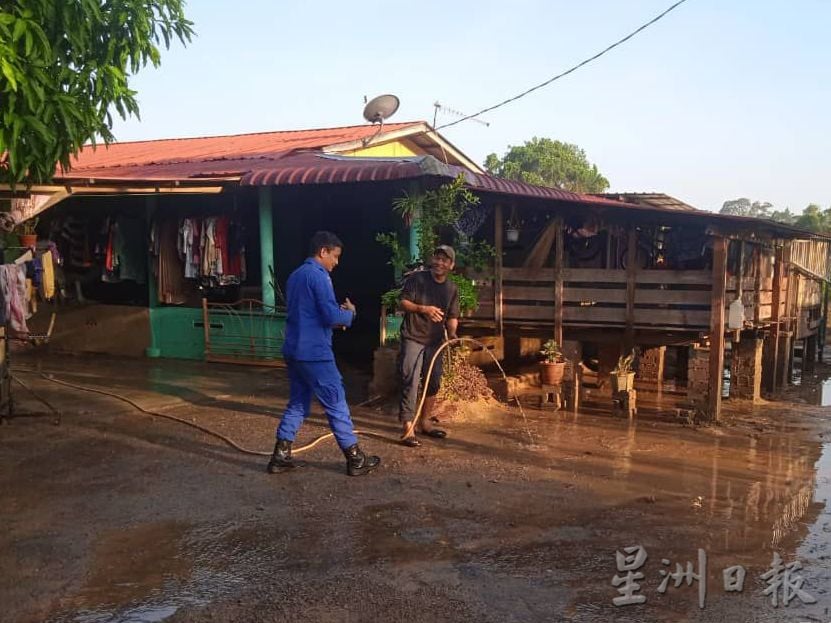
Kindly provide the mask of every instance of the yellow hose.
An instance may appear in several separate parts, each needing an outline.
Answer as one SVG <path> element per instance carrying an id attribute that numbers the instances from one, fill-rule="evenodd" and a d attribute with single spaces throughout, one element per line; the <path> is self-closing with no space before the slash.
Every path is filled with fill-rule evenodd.
<path id="1" fill-rule="evenodd" d="M 413 435 L 417 424 L 421 416 L 424 403 L 425 402 L 430 379 L 434 366 L 436 360 L 443 350 L 454 344 L 464 342 L 471 342 L 482 347 L 484 351 L 488 354 L 497 366 L 507 384 L 507 375 L 498 360 L 488 348 L 485 344 L 472 338 L 462 337 L 457 337 L 450 340 L 446 339 L 433 355 L 428 368 L 420 401 L 414 417 L 407 430 L 401 437 L 403 439 Z M 514 399 L 523 417 L 527 421 L 524 411 L 518 397 L 514 394 Z"/>
<path id="2" fill-rule="evenodd" d="M 168 414 L 150 410 L 143 407 L 131 399 L 117 393 L 95 388 L 80 385 L 56 378 L 52 375 L 29 370 L 17 369 L 16 372 L 35 374 L 53 383 L 74 389 L 106 396 L 122 401 L 143 413 L 151 416 L 163 418 L 189 426 L 220 440 L 241 453 L 259 456 L 271 456 L 271 452 L 256 451 L 246 448 L 224 435 L 194 422 Z M 471 342 L 482 347 L 493 360 L 507 382 L 507 376 L 498 360 L 488 349 L 486 345 L 472 338 L 463 337 L 445 341 L 434 354 L 430 362 L 426 378 L 428 382 L 438 356 L 452 344 L 464 342 Z M 401 438 L 411 436 L 421 416 L 429 383 L 425 381 L 419 404 L 414 418 L 407 431 Z M 317 437 L 310 442 L 292 449 L 293 455 L 310 450 L 325 440 L 335 436 L 330 432 Z M 395 442 L 399 441 L 382 434 L 369 431 L 353 430 L 354 434 L 366 437 L 371 437 Z M 513 396 L 524 419 L 525 414 L 517 397 Z"/>

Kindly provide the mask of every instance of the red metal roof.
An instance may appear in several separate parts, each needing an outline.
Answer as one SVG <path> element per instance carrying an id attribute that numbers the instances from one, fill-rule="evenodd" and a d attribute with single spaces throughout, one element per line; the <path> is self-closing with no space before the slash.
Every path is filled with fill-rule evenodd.
<path id="1" fill-rule="evenodd" d="M 65 183 L 95 181 L 100 182 L 135 183 L 192 182 L 207 178 L 239 179 L 239 184 L 245 186 L 277 186 L 384 181 L 430 177 L 452 179 L 461 173 L 465 175 L 468 185 L 474 189 L 487 192 L 587 204 L 637 207 L 632 204 L 605 198 L 578 194 L 555 188 L 543 187 L 472 172 L 462 167 L 443 163 L 431 156 L 419 156 L 399 158 L 355 157 L 326 154 L 316 151 L 276 151 L 269 154 L 252 154 L 247 157 L 226 157 L 207 160 L 183 161 L 169 160 L 142 164 L 111 158 L 97 166 L 85 165 L 74 167 L 67 175 L 59 175 L 55 178 Z M 144 146 L 160 141 L 148 141 L 140 144 Z M 201 141 L 214 139 L 183 139 Z"/>
<path id="2" fill-rule="evenodd" d="M 83 186 L 91 181 L 127 184 L 142 183 L 193 183 L 205 178 L 221 178 L 246 186 L 278 186 L 384 181 L 432 177 L 449 180 L 463 173 L 469 187 L 477 191 L 602 207 L 664 213 L 766 229 L 788 237 L 817 237 L 813 234 L 770 221 L 746 217 L 738 217 L 695 210 L 678 210 L 662 206 L 646 205 L 599 196 L 578 194 L 555 188 L 543 187 L 472 172 L 462 167 L 446 164 L 431 156 L 396 158 L 351 157 L 321 153 L 319 145 L 354 141 L 377 130 L 369 126 L 298 132 L 280 132 L 252 135 L 123 143 L 111 146 L 104 154 L 118 148 L 108 156 L 97 159 L 95 154 L 79 159 L 78 166 L 65 175 L 56 175 L 56 182 Z M 283 146 L 316 143 L 312 151 L 280 148 L 279 135 Z M 159 145 L 179 146 L 176 158 L 170 158 L 172 151 Z M 300 135 L 293 144 L 285 135 Z M 411 125 L 384 126 L 392 130 Z M 228 148 L 230 144 L 236 145 L 233 157 Z M 157 154 L 151 161 L 150 152 Z"/>
<path id="3" fill-rule="evenodd" d="M 229 160 L 244 160 L 252 158 L 273 158 L 295 150 L 322 150 L 328 146 L 357 141 L 371 136 L 378 131 L 378 127 L 373 125 L 305 130 L 268 132 L 236 135 L 190 138 L 183 138 L 113 143 L 108 146 L 100 145 L 96 148 L 89 146 L 83 148 L 77 158 L 73 158 L 71 170 L 64 175 L 60 171 L 57 177 L 84 178 L 95 172 L 100 174 L 102 169 L 130 167 L 129 178 L 138 179 L 143 174 L 135 167 L 173 163 L 207 163 Z M 384 124 L 382 134 L 421 125 L 423 121 Z M 161 174 L 160 170 L 152 170 L 153 175 Z"/>
<path id="4" fill-rule="evenodd" d="M 361 158 L 315 153 L 303 153 L 289 155 L 267 167 L 253 169 L 241 178 L 240 185 L 267 186 L 339 183 L 394 180 L 434 176 L 451 179 L 463 173 L 469 187 L 476 190 L 502 194 L 598 205 L 608 205 L 638 207 L 633 204 L 589 195 L 583 195 L 551 187 L 543 187 L 472 172 L 459 166 L 445 164 L 430 156 L 422 156 L 402 158 Z"/>

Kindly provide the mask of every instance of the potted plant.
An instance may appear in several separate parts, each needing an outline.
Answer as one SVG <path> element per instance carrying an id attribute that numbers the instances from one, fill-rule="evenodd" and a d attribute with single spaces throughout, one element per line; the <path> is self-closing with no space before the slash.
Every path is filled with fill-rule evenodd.
<path id="1" fill-rule="evenodd" d="M 520 229 L 522 224 L 517 214 L 516 207 L 514 206 L 511 211 L 511 213 L 506 223 L 506 242 L 511 243 L 517 243 L 519 239 Z"/>
<path id="2" fill-rule="evenodd" d="M 635 353 L 634 348 L 628 355 L 620 356 L 617 363 L 610 376 L 612 392 L 628 391 L 634 389 L 634 380 L 635 374 L 632 369 Z"/>
<path id="3" fill-rule="evenodd" d="M 17 234 L 20 241 L 20 246 L 34 249 L 37 242 L 37 238 L 36 229 L 39 219 L 35 217 L 22 222 L 15 229 L 15 233 Z"/>
<path id="4" fill-rule="evenodd" d="M 390 289 L 381 296 L 381 316 L 380 320 L 381 324 L 381 346 L 392 344 L 400 338 L 400 330 L 403 319 L 403 315 L 398 312 L 398 303 L 401 292 L 401 287 Z"/>
<path id="5" fill-rule="evenodd" d="M 450 273 L 448 278 L 457 285 L 459 300 L 459 306 L 461 315 L 465 317 L 471 317 L 478 307 L 478 293 L 474 281 L 462 275 L 455 273 Z"/>
<path id="6" fill-rule="evenodd" d="M 557 385 L 561 383 L 563 379 L 566 362 L 560 347 L 555 340 L 549 339 L 544 343 L 540 352 L 542 359 L 540 363 L 540 371 L 541 383 L 544 385 Z"/>

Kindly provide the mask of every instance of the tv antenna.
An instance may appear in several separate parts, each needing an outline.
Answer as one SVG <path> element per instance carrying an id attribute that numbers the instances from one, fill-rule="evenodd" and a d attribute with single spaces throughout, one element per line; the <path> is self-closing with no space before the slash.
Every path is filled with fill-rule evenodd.
<path id="1" fill-rule="evenodd" d="M 452 115 L 460 118 L 469 116 L 464 113 L 441 104 L 438 100 L 433 104 L 434 108 L 433 127 L 434 129 L 436 125 L 437 116 L 440 111 L 446 114 Z M 469 119 L 484 126 L 489 127 L 490 123 L 482 120 L 476 117 Z"/>
<path id="2" fill-rule="evenodd" d="M 379 135 L 383 128 L 384 121 L 393 115 L 399 109 L 400 101 L 397 96 L 390 94 L 385 94 L 376 97 L 368 102 L 364 96 L 365 106 L 363 112 L 364 119 L 372 124 L 379 124 L 378 130 L 371 136 L 361 140 L 365 148 L 370 143 Z"/>

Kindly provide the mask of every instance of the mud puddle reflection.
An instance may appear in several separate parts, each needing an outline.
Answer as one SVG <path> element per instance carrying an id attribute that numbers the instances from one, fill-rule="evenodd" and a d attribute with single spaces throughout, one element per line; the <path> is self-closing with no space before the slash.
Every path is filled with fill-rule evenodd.
<path id="1" fill-rule="evenodd" d="M 168 619 L 182 608 L 206 605 L 240 589 L 252 575 L 261 573 L 267 568 L 264 562 L 271 553 L 252 540 L 253 529 L 234 525 L 213 526 L 194 529 L 184 522 L 166 522 L 139 526 L 130 530 L 104 536 L 95 549 L 91 573 L 85 586 L 60 609 L 65 613 L 49 620 L 58 623 L 154 623 Z"/>
<path id="2" fill-rule="evenodd" d="M 828 605 L 831 586 L 831 444 L 825 444 L 821 455 L 816 464 L 816 482 L 811 503 L 822 506 L 815 521 L 809 526 L 807 535 L 796 550 L 796 557 L 803 565 L 802 575 L 813 590 L 812 594 L 819 603 L 806 611 L 817 620 L 829 620 Z M 826 607 L 819 607 L 821 603 Z"/>

